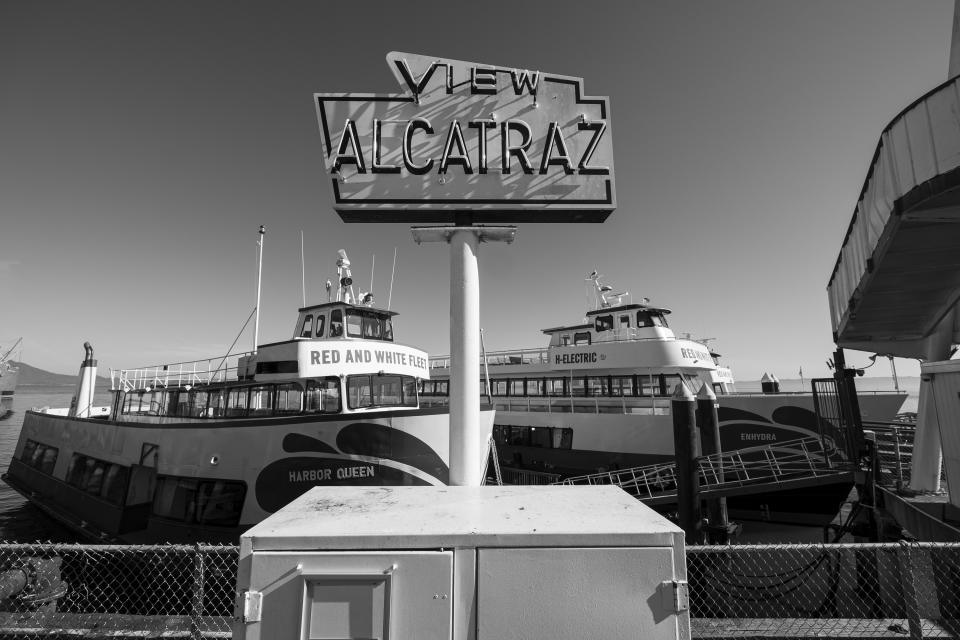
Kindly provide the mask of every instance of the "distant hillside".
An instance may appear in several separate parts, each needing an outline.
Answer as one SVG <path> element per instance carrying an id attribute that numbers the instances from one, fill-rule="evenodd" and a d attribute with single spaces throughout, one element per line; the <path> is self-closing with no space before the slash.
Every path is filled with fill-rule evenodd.
<path id="1" fill-rule="evenodd" d="M 45 386 L 74 386 L 77 382 L 77 375 L 57 374 L 37 368 L 22 362 L 16 363 L 20 370 L 18 381 L 18 386 L 26 386 L 30 385 Z M 105 385 L 109 386 L 109 379 L 98 375 L 97 380 L 97 386 Z"/>

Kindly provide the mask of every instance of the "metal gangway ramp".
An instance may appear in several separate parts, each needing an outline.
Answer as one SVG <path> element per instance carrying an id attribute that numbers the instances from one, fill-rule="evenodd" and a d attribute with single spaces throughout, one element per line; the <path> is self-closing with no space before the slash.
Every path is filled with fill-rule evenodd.
<path id="1" fill-rule="evenodd" d="M 700 481 L 699 490 L 701 498 L 720 497 L 772 492 L 847 481 L 853 482 L 856 468 L 830 441 L 814 437 L 810 437 L 774 444 L 747 448 L 700 457 L 697 462 Z M 667 504 L 678 501 L 675 463 L 664 463 L 566 478 L 554 484 L 581 485 L 616 485 L 648 505 Z"/>

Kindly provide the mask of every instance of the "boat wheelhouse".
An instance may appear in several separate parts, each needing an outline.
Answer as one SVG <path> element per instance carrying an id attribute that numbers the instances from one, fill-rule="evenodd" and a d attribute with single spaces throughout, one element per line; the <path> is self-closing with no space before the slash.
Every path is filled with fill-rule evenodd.
<path id="1" fill-rule="evenodd" d="M 256 351 L 200 361 L 111 371 L 112 400 L 109 407 L 94 407 L 89 402 L 97 364 L 89 347 L 75 401 L 69 409 L 28 410 L 13 459 L 3 479 L 37 506 L 88 538 L 134 542 L 233 541 L 246 529 L 316 485 L 440 485 L 448 483 L 449 409 L 419 406 L 418 381 L 429 376 L 427 353 L 394 341 L 394 312 L 374 307 L 372 296 L 354 297 L 345 254 L 341 254 L 337 299 L 300 309 L 291 339 L 257 346 Z M 494 412 L 481 411 L 481 450 L 486 456 Z"/>

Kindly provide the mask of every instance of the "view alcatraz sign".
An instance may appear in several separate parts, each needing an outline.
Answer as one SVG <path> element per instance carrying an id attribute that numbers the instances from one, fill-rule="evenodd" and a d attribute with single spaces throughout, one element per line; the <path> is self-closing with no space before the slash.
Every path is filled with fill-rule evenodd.
<path id="1" fill-rule="evenodd" d="M 396 95 L 352 94 L 315 94 L 325 156 L 338 213 L 347 222 L 602 222 L 615 208 L 612 140 L 608 98 L 584 96 L 582 79 L 535 71 L 506 68 L 392 51 L 386 60 L 405 93 Z"/>

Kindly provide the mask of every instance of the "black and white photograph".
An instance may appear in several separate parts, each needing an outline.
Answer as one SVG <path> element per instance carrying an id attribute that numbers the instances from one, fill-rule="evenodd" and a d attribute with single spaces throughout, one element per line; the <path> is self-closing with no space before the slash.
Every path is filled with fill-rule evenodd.
<path id="1" fill-rule="evenodd" d="M 953 638 L 960 634 L 960 483 L 960 50 L 960 0 L 754 0 L 450 2 L 0 0 L 0 638 L 55 637 L 442 640 L 689 638 Z"/>

